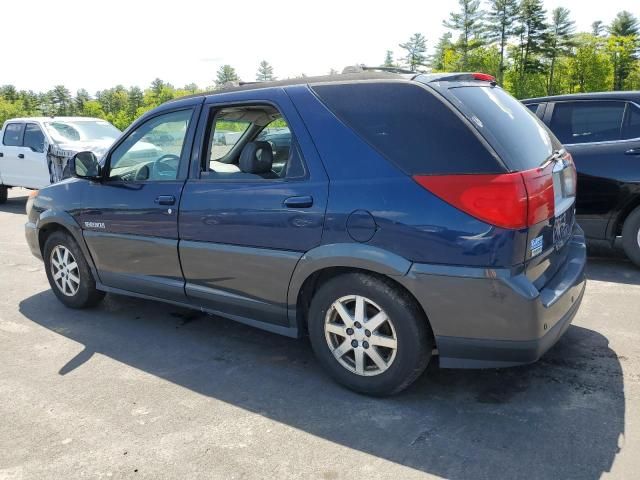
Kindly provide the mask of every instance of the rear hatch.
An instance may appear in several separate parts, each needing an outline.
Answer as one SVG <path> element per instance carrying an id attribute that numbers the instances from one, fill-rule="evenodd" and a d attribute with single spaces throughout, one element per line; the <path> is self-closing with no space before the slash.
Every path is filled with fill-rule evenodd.
<path id="1" fill-rule="evenodd" d="M 575 221 L 576 170 L 570 155 L 543 123 L 522 104 L 495 84 L 491 76 L 469 74 L 468 78 L 459 76 L 453 81 L 426 79 L 425 83 L 433 87 L 449 100 L 469 121 L 478 131 L 503 162 L 508 173 L 499 177 L 499 182 L 508 182 L 517 193 L 521 181 L 525 189 L 518 194 L 526 212 L 526 220 L 512 216 L 505 220 L 513 223 L 509 227 L 527 230 L 524 262 L 528 278 L 540 289 L 549 281 L 565 261 L 568 253 L 567 243 L 571 237 Z M 499 208 L 505 211 L 511 207 L 506 204 Z"/>

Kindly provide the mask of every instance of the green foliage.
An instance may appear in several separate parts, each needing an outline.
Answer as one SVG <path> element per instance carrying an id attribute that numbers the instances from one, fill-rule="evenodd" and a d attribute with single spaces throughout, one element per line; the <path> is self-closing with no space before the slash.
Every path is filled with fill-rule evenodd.
<path id="1" fill-rule="evenodd" d="M 219 88 L 223 87 L 229 83 L 234 83 L 239 81 L 239 78 L 235 70 L 232 66 L 226 64 L 221 66 L 217 72 L 215 82 L 216 87 Z"/>
<path id="2" fill-rule="evenodd" d="M 384 67 L 391 68 L 389 67 L 394 67 L 393 52 L 392 50 L 387 50 L 385 55 L 385 59 L 382 65 Z"/>
<path id="3" fill-rule="evenodd" d="M 271 81 L 276 79 L 273 72 L 273 67 L 266 60 L 262 60 L 259 65 L 258 70 L 256 74 L 256 81 Z"/>
<path id="4" fill-rule="evenodd" d="M 567 57 L 572 53 L 571 49 L 575 46 L 573 38 L 574 23 L 570 18 L 570 13 L 568 9 L 562 7 L 558 7 L 552 11 L 551 18 L 551 23 L 547 37 L 546 60 L 548 67 L 547 94 L 552 96 L 555 92 L 556 82 L 554 78 L 556 64 L 559 57 Z"/>
<path id="5" fill-rule="evenodd" d="M 496 77 L 501 85 L 502 84 L 504 75 L 505 65 L 505 57 L 507 44 L 510 38 L 516 34 L 515 24 L 519 11 L 519 5 L 517 0 L 490 0 L 489 3 L 490 8 L 487 14 L 487 20 L 486 31 L 488 40 L 497 43 L 499 50 L 499 58 L 498 71 Z"/>
<path id="6" fill-rule="evenodd" d="M 414 33 L 407 42 L 399 44 L 400 48 L 406 51 L 405 61 L 407 68 L 412 71 L 417 71 L 418 67 L 425 66 L 427 58 L 426 55 L 426 38 L 420 33 Z"/>
<path id="7" fill-rule="evenodd" d="M 485 12 L 480 7 L 480 0 L 458 0 L 460 11 L 450 13 L 449 19 L 444 21 L 443 25 L 452 30 L 459 32 L 459 37 L 457 41 L 456 46 L 460 53 L 460 59 L 458 69 L 464 71 L 469 70 L 469 55 L 471 51 L 484 45 L 486 38 L 485 33 L 486 33 L 483 21 Z"/>

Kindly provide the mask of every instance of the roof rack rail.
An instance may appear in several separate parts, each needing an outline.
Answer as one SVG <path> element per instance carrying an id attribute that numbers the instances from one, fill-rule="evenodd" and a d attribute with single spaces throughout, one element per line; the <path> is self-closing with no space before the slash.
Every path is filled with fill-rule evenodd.
<path id="1" fill-rule="evenodd" d="M 367 71 L 367 70 L 382 71 L 393 73 L 410 74 L 418 74 L 422 72 L 413 71 L 399 67 L 394 67 L 376 66 L 370 67 L 372 66 L 368 66 L 364 65 L 359 65 L 360 69 Z"/>

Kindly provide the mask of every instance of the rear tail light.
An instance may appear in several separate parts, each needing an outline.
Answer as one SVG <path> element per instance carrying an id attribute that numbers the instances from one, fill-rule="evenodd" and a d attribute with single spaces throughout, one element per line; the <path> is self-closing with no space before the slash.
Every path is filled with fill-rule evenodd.
<path id="1" fill-rule="evenodd" d="M 437 175 L 432 176 L 418 175 L 413 177 L 415 181 L 435 195 L 459 209 L 483 221 L 496 226 L 509 229 L 521 229 L 551 218 L 554 214 L 553 162 L 544 167 L 513 173 L 503 174 Z"/>

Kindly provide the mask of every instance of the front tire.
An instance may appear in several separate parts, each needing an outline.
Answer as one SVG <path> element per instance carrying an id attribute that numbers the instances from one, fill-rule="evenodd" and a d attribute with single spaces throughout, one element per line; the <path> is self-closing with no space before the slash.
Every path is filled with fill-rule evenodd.
<path id="1" fill-rule="evenodd" d="M 0 186 L 0 204 L 5 204 L 8 198 L 8 187 L 1 185 Z"/>
<path id="2" fill-rule="evenodd" d="M 638 207 L 629 214 L 624 223 L 622 233 L 622 242 L 623 248 L 628 258 L 640 268 L 640 207 Z"/>
<path id="3" fill-rule="evenodd" d="M 347 273 L 334 278 L 323 284 L 313 297 L 309 312 L 308 324 L 311 343 L 318 360 L 339 383 L 357 392 L 378 396 L 395 394 L 406 388 L 422 374 L 430 359 L 433 346 L 433 340 L 425 316 L 412 297 L 385 278 L 363 273 Z"/>
<path id="4" fill-rule="evenodd" d="M 62 303 L 71 308 L 81 309 L 96 306 L 103 298 L 105 293 L 96 289 L 95 280 L 81 250 L 73 238 L 67 233 L 59 231 L 50 235 L 45 242 L 43 255 L 47 277 L 53 292 Z"/>

